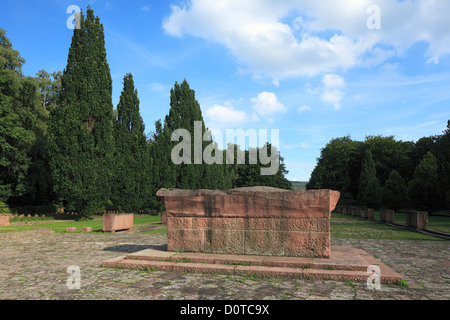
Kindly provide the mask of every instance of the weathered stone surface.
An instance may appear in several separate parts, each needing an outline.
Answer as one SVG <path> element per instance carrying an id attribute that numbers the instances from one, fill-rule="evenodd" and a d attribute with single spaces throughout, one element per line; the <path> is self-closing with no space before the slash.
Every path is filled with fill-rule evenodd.
<path id="1" fill-rule="evenodd" d="M 0 215 L 0 227 L 3 226 L 9 226 L 10 224 L 10 215 Z"/>
<path id="2" fill-rule="evenodd" d="M 174 251 L 260 255 L 319 257 L 328 258 L 330 254 L 330 218 L 340 196 L 340 192 L 329 190 L 299 191 L 291 191 L 267 187 L 254 187 L 226 190 L 194 190 L 160 189 L 157 194 L 164 202 L 166 209 L 168 233 L 168 251 Z"/>
<path id="3" fill-rule="evenodd" d="M 112 232 L 124 230 L 129 230 L 133 228 L 133 214 L 104 214 L 103 217 L 103 231 L 106 232 Z"/>
<path id="4" fill-rule="evenodd" d="M 394 212 L 393 210 L 385 209 L 381 209 L 380 212 L 380 221 L 388 223 L 393 223 L 394 219 Z"/>
<path id="5" fill-rule="evenodd" d="M 167 224 L 167 212 L 165 211 L 161 213 L 161 223 L 163 224 Z"/>
<path id="6" fill-rule="evenodd" d="M 423 230 L 428 228 L 428 213 L 426 212 L 410 212 L 406 213 L 406 225 L 411 228 Z"/>
<path id="7" fill-rule="evenodd" d="M 372 208 L 367 208 L 365 212 L 366 212 L 367 218 L 368 219 L 374 219 L 374 209 Z"/>
<path id="8" fill-rule="evenodd" d="M 77 228 L 75 227 L 67 227 L 66 230 L 66 232 L 71 233 L 76 232 Z"/>
<path id="9" fill-rule="evenodd" d="M 82 232 L 89 233 L 87 232 L 92 232 L 92 227 L 82 227 Z"/>

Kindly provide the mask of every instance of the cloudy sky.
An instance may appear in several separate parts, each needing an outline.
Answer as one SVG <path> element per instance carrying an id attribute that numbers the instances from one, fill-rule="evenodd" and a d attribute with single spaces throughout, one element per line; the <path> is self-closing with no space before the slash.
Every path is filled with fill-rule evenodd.
<path id="1" fill-rule="evenodd" d="M 0 15 L 0 28 L 4 28 L 13 45 L 27 61 L 23 69 L 25 75 L 34 75 L 40 68 L 50 72 L 64 69 L 73 31 L 66 27 L 72 12 L 67 10 L 70 5 L 76 5 L 85 10 L 89 4 L 104 24 L 108 59 L 114 83 L 113 99 L 116 106 L 122 87 L 123 75 L 133 72 L 141 103 L 141 111 L 148 133 L 153 130 L 155 121 L 164 117 L 169 111 L 169 92 L 174 83 L 186 79 L 195 91 L 208 127 L 220 130 L 225 136 L 225 129 L 268 129 L 279 129 L 279 148 L 289 171 L 288 178 L 292 180 L 307 181 L 324 146 L 333 138 L 349 135 L 355 140 L 364 140 L 367 135 L 393 135 L 400 140 L 415 141 L 421 137 L 441 134 L 450 116 L 450 0 L 323 0 L 317 1 L 295 0 L 198 0 L 184 1 L 142 0 L 128 1 L 44 0 L 40 1 L 2 0 Z"/>

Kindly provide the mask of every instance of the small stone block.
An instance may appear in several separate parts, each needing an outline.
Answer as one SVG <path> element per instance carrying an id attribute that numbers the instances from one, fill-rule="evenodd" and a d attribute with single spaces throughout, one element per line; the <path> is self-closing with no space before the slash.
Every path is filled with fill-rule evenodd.
<path id="1" fill-rule="evenodd" d="M 82 230 L 82 232 L 86 232 L 87 233 L 92 232 L 92 228 L 90 227 L 83 227 Z"/>
<path id="2" fill-rule="evenodd" d="M 77 228 L 75 227 L 67 227 L 66 230 L 66 232 L 71 233 L 78 231 L 77 230 Z"/>

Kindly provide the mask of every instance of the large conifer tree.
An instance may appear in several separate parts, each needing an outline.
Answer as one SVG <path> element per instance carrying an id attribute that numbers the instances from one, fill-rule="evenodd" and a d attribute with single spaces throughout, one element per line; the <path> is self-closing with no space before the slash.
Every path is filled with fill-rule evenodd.
<path id="1" fill-rule="evenodd" d="M 117 119 L 115 119 L 115 161 L 112 188 L 112 202 L 122 210 L 129 212 L 143 208 L 148 197 L 147 191 L 151 182 L 149 177 L 151 169 L 148 162 L 149 152 L 146 137 L 144 132 L 145 128 L 142 118 L 140 114 L 138 94 L 135 88 L 132 74 L 127 74 L 124 78 L 124 86 L 117 109 Z"/>
<path id="2" fill-rule="evenodd" d="M 106 203 L 110 196 L 110 186 L 113 148 L 112 123 L 113 110 L 112 101 L 112 82 L 109 68 L 106 57 L 103 25 L 99 23 L 99 18 L 95 17 L 92 9 L 88 6 L 86 18 L 80 13 L 80 29 L 74 29 L 67 65 L 61 79 L 61 89 L 58 105 L 52 110 L 49 122 L 49 131 L 52 137 L 52 141 L 49 151 L 51 158 L 50 162 L 54 184 L 54 190 L 60 201 L 70 209 L 75 210 L 84 215 L 90 215 Z"/>
<path id="3" fill-rule="evenodd" d="M 438 181 L 438 168 L 435 156 L 430 152 L 428 152 L 416 168 L 414 173 L 414 177 L 410 182 L 408 188 L 408 195 L 412 204 L 415 209 L 422 210 L 433 211 L 439 204 Z"/>
<path id="4" fill-rule="evenodd" d="M 382 197 L 382 189 L 376 174 L 376 169 L 371 150 L 366 150 L 364 159 L 362 165 L 361 173 L 359 183 L 359 190 L 358 197 L 361 202 L 366 205 L 373 208 L 377 208 L 381 205 Z"/>

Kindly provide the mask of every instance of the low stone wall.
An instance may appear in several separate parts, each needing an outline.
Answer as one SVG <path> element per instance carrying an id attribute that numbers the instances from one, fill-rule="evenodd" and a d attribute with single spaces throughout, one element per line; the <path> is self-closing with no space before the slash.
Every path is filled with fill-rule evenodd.
<path id="1" fill-rule="evenodd" d="M 133 229 L 133 215 L 132 213 L 130 214 L 104 214 L 103 217 L 103 231 L 106 232 L 114 232 L 124 230 L 128 230 Z"/>
<path id="2" fill-rule="evenodd" d="M 330 258 L 330 217 L 340 196 L 340 192 L 328 190 L 294 191 L 265 187 L 254 187 L 219 191 L 203 190 L 191 190 L 161 189 L 157 194 L 163 201 L 166 207 L 168 251 L 174 251 L 277 256 L 308 257 Z"/>

